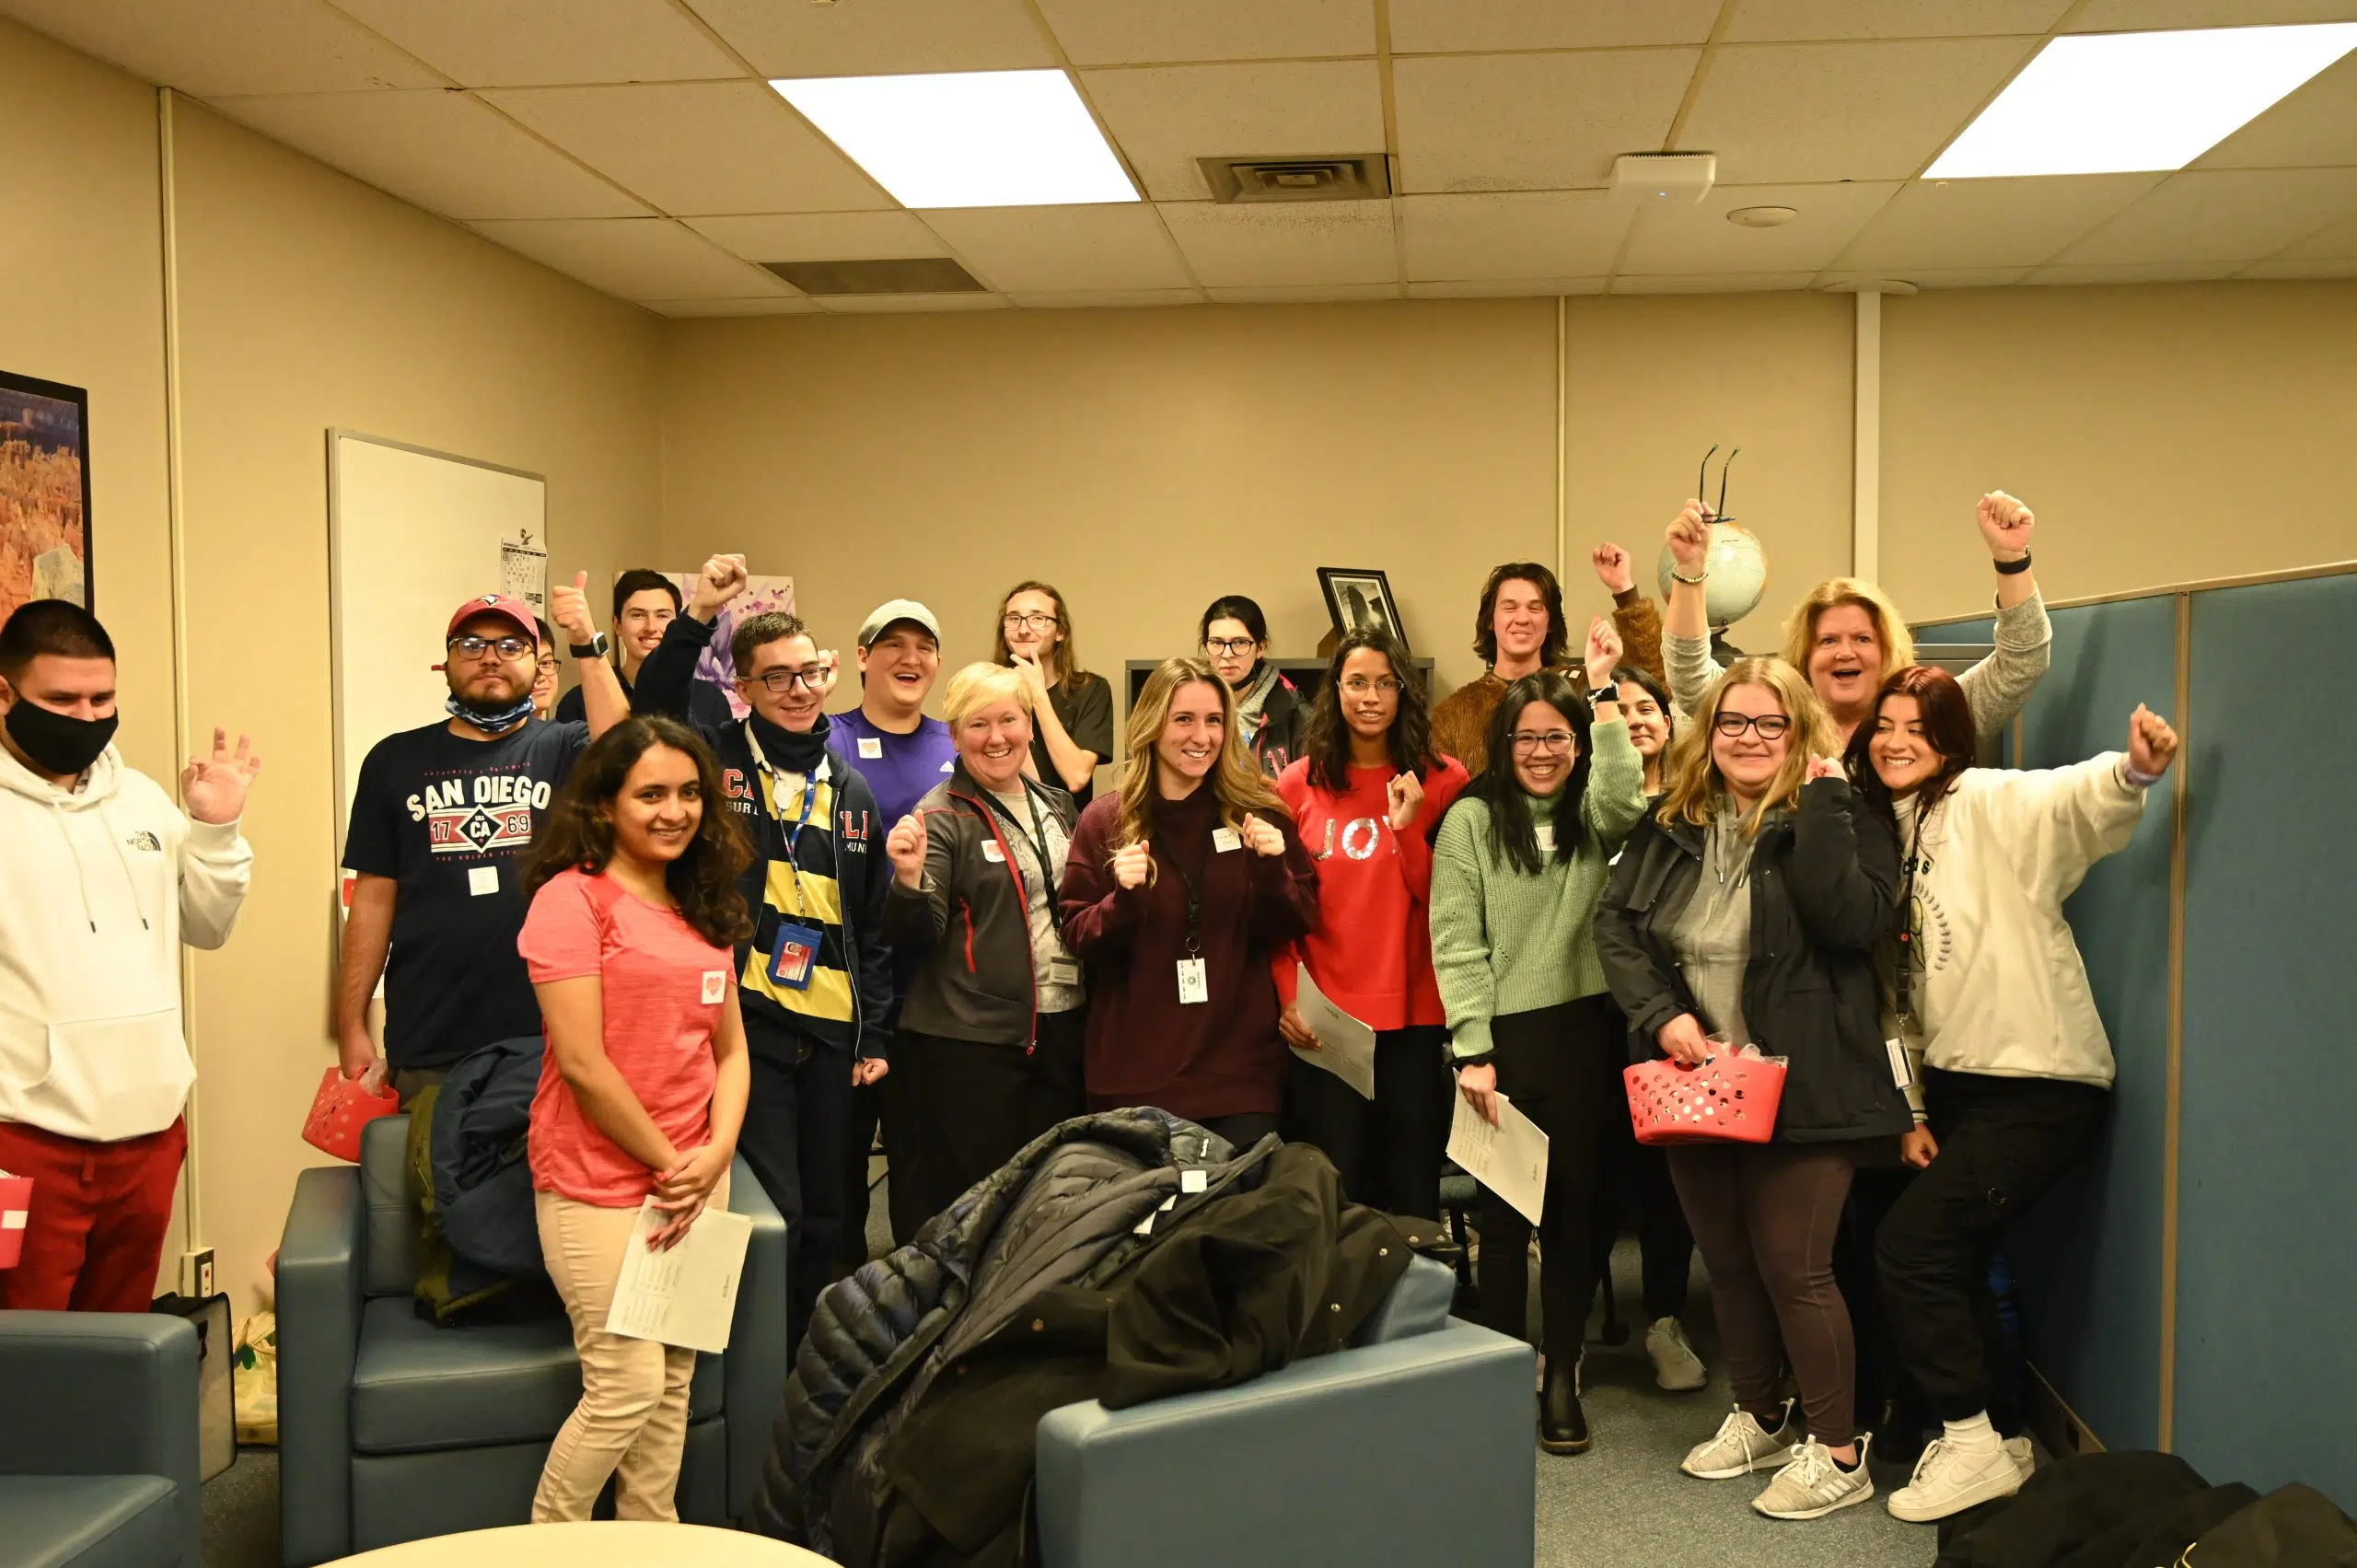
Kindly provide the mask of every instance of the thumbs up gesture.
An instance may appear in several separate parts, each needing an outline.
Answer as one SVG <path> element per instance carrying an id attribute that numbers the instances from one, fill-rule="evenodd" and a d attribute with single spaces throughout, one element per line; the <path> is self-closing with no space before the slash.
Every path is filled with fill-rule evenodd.
<path id="1" fill-rule="evenodd" d="M 886 853 L 894 867 L 897 880 L 905 888 L 914 890 L 921 888 L 928 845 L 927 830 L 921 815 L 910 814 L 900 819 L 890 830 L 886 842 Z"/>
<path id="2" fill-rule="evenodd" d="M 1257 815 L 1248 814 L 1242 819 L 1240 836 L 1245 846 L 1254 854 L 1263 857 L 1275 857 L 1283 855 L 1285 847 L 1282 833 L 1275 826 Z"/>
<path id="3" fill-rule="evenodd" d="M 553 624 L 567 634 L 574 645 L 585 645 L 593 641 L 597 633 L 586 594 L 588 573 L 580 570 L 570 586 L 557 585 L 551 591 L 550 618 Z"/>
<path id="4" fill-rule="evenodd" d="M 1153 862 L 1149 844 L 1143 840 L 1122 846 L 1114 853 L 1111 868 L 1117 886 L 1124 889 L 1133 890 L 1146 886 L 1152 878 Z"/>

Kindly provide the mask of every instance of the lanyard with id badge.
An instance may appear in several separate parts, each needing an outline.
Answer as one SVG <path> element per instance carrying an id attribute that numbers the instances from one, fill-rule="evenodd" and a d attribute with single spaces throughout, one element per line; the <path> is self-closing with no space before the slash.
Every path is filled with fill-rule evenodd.
<path id="1" fill-rule="evenodd" d="M 795 991 L 808 990 L 823 939 L 823 929 L 804 920 L 781 914 L 766 965 L 771 982 Z M 784 837 L 787 863 L 791 870 L 795 900 L 794 917 L 803 916 L 802 871 L 795 855 L 800 835 L 811 819 L 819 787 L 830 777 L 830 762 L 824 758 L 804 780 L 800 815 L 790 828 L 776 812 L 775 795 L 781 784 L 779 773 L 766 760 L 748 724 L 747 732 L 752 753 L 769 780 L 766 803 Z"/>
<path id="2" fill-rule="evenodd" d="M 1202 870 L 1190 875 L 1173 852 L 1171 861 L 1187 890 L 1185 955 L 1177 961 L 1178 997 L 1181 1005 L 1206 1004 L 1209 999 L 1206 960 L 1201 956 L 1200 935 L 1203 881 L 1209 873 L 1211 854 L 1237 848 L 1241 839 L 1234 830 L 1224 827 L 1214 830 L 1211 848 L 1207 851 Z"/>
<path id="3" fill-rule="evenodd" d="M 1052 911 L 1059 890 L 1060 874 L 1051 854 L 1048 826 L 1037 797 L 1027 786 L 1023 791 L 1032 824 L 1028 831 L 994 791 L 984 792 L 987 808 L 1026 843 L 1043 879 L 1049 905 Z M 1078 986 L 1082 980 L 1080 961 L 1060 951 L 1051 954 L 1047 961 L 1048 983 L 1060 986 Z M 985 859 L 998 860 L 998 843 L 991 842 L 982 844 Z M 1018 866 L 1014 868 L 1018 888 L 1028 901 L 1029 895 Z"/>

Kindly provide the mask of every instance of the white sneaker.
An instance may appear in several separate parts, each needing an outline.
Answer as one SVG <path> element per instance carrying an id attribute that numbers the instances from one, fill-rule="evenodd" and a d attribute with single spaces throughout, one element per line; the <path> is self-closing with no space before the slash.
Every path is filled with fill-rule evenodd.
<path id="1" fill-rule="evenodd" d="M 1753 1503 L 1754 1509 L 1769 1517 L 1791 1520 L 1813 1520 L 1847 1506 L 1871 1499 L 1875 1490 L 1865 1461 L 1870 1437 L 1862 1434 L 1858 1438 L 1859 1461 L 1853 1469 L 1841 1469 L 1825 1446 L 1809 1437 L 1794 1449 L 1791 1461 L 1779 1470 L 1767 1489 Z"/>
<path id="2" fill-rule="evenodd" d="M 2027 1434 L 2004 1440 L 2003 1446 L 2026 1481 L 2034 1474 L 2036 1467 L 2035 1454 L 2031 1438 Z"/>
<path id="3" fill-rule="evenodd" d="M 1761 1427 L 1756 1419 L 1738 1406 L 1723 1423 L 1713 1438 L 1692 1448 L 1681 1463 L 1682 1471 L 1701 1479 L 1718 1480 L 1731 1479 L 1782 1464 L 1798 1440 L 1791 1401 L 1786 1400 L 1778 1427 L 1772 1432 Z"/>
<path id="4" fill-rule="evenodd" d="M 1890 1496 L 1887 1506 L 1893 1516 L 1905 1521 L 1925 1523 L 1939 1520 L 1980 1504 L 2014 1493 L 2024 1483 L 2024 1472 L 2007 1443 L 1945 1437 L 1930 1442 L 1915 1468 L 1910 1482 Z"/>
<path id="5" fill-rule="evenodd" d="M 1678 1318 L 1666 1316 L 1653 1322 L 1646 1336 L 1646 1348 L 1655 1369 L 1657 1386 L 1668 1391 L 1689 1391 L 1703 1388 L 1707 1380 L 1706 1369 L 1690 1344 Z"/>

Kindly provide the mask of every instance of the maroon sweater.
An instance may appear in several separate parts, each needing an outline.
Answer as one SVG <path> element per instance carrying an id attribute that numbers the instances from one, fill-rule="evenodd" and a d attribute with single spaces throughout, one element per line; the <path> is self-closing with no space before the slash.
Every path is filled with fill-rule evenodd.
<path id="1" fill-rule="evenodd" d="M 1285 837 L 1283 857 L 1261 856 L 1242 846 L 1214 854 L 1212 835 L 1220 823 L 1213 792 L 1207 784 L 1182 801 L 1156 799 L 1149 839 L 1157 875 L 1144 889 L 1120 889 L 1109 871 L 1120 801 L 1112 794 L 1092 802 L 1078 820 L 1059 896 L 1064 945 L 1087 963 L 1091 1004 L 1086 1030 L 1086 1081 L 1091 1109 L 1150 1104 L 1191 1120 L 1279 1110 L 1288 1056 L 1277 1028 L 1280 1009 L 1269 963 L 1271 952 L 1311 929 L 1317 921 L 1317 872 L 1289 819 L 1277 810 L 1265 814 Z M 1187 886 L 1181 865 L 1201 880 L 1200 956 L 1206 961 L 1207 1002 L 1180 1004 L 1177 964 L 1185 955 Z"/>

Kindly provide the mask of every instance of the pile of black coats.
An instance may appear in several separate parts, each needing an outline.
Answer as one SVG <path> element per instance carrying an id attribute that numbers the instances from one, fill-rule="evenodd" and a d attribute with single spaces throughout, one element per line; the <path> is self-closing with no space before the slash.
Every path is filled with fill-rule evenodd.
<path id="1" fill-rule="evenodd" d="M 2044 1467 L 2017 1493 L 1942 1521 L 1936 1568 L 2357 1568 L 2357 1525 L 2318 1492 L 2295 1482 L 2263 1496 L 2241 1482 L 2212 1486 L 2180 1458 L 2157 1452 L 2082 1454 Z"/>
<path id="2" fill-rule="evenodd" d="M 1079 1116 L 1049 1132 L 925 1226 L 914 1241 L 831 1286 L 819 1303 L 796 1361 L 752 1523 L 764 1531 L 845 1562 L 894 1568 L 1028 1561 L 1035 1425 L 1051 1409 L 1092 1398 L 1115 1410 L 1180 1391 L 1227 1387 L 1347 1343 L 1404 1272 L 1418 1237 L 1377 1212 L 1342 1202 L 1333 1167 L 1315 1148 L 1268 1138 L 1241 1154 L 1197 1125 L 1152 1109 Z"/>

